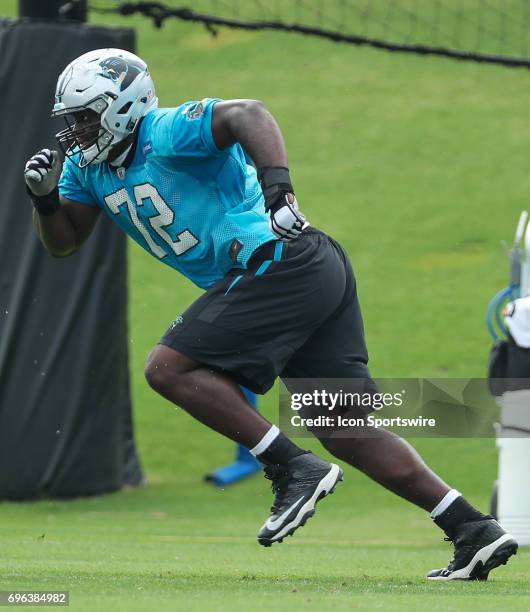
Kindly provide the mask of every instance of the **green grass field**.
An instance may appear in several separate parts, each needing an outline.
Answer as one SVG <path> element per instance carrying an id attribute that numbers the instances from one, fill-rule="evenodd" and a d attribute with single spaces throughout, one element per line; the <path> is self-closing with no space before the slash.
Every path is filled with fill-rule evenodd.
<path id="1" fill-rule="evenodd" d="M 284 128 L 298 200 L 312 223 L 337 237 L 349 251 L 357 276 L 375 377 L 483 377 L 490 343 L 483 320 L 490 295 L 506 283 L 507 262 L 499 241 L 510 237 L 529 194 L 527 72 L 409 56 L 401 56 L 282 34 L 223 32 L 214 40 L 201 27 L 169 21 L 162 31 L 137 18 L 111 22 L 130 25 L 138 30 L 138 51 L 150 64 L 163 106 L 207 96 L 262 98 Z M 130 336 L 132 380 L 138 443 L 150 484 L 145 489 L 71 502 L 4 503 L 0 505 L 0 589 L 67 589 L 74 610 L 306 610 L 340 609 L 423 610 L 530 610 L 530 553 L 522 551 L 485 584 L 428 584 L 423 577 L 427 570 L 446 564 L 452 552 L 424 512 L 405 504 L 348 467 L 344 483 L 303 530 L 283 545 L 262 550 L 254 539 L 272 501 L 266 482 L 258 477 L 228 490 L 216 490 L 201 482 L 203 473 L 230 458 L 234 447 L 152 393 L 143 379 L 144 358 L 168 325 L 200 293 L 195 287 L 130 244 Z M 416 442 L 428 463 L 485 511 L 496 470 L 497 454 L 493 440 L 423 440 Z M 277 421 L 277 390 L 263 398 L 260 409 Z M 2 11 L 13 15 L 14 2 L 8 1 Z"/>

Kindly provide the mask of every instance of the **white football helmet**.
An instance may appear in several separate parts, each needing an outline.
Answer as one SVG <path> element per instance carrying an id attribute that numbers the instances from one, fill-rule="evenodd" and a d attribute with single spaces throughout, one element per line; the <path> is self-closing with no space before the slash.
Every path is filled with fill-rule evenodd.
<path id="1" fill-rule="evenodd" d="M 127 51 L 119 49 L 99 49 L 82 55 L 70 63 L 64 70 L 58 79 L 52 116 L 65 118 L 67 127 L 58 133 L 56 137 L 65 155 L 71 158 L 78 167 L 84 167 L 92 163 L 100 163 L 106 160 L 112 147 L 122 141 L 135 130 L 141 118 L 157 107 L 158 103 L 153 82 L 146 64 L 142 59 Z M 87 124 L 87 116 L 95 118 Z"/>

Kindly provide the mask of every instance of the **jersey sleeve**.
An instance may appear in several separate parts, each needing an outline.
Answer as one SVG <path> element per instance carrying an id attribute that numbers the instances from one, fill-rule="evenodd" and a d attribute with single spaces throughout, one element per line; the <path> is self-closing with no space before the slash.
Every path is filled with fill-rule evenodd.
<path id="1" fill-rule="evenodd" d="M 63 168 L 58 187 L 60 195 L 67 199 L 94 207 L 100 207 L 97 203 L 94 202 L 95 198 L 90 193 L 82 184 L 82 180 L 79 176 L 75 164 L 68 158 L 66 158 L 63 165 Z"/>
<path id="2" fill-rule="evenodd" d="M 219 156 L 226 154 L 226 150 L 222 150 L 217 147 L 214 140 L 212 130 L 212 116 L 214 105 L 220 99 L 206 98 L 200 101 L 187 102 L 176 108 L 165 109 L 156 118 L 153 125 L 154 139 L 153 147 L 162 155 L 186 158 L 205 158 Z"/>

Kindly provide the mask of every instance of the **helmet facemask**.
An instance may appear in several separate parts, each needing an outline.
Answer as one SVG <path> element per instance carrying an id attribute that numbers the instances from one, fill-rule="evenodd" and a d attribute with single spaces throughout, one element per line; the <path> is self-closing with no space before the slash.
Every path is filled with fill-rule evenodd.
<path id="1" fill-rule="evenodd" d="M 65 157 L 74 158 L 75 164 L 82 168 L 92 163 L 97 164 L 106 160 L 115 139 L 113 135 L 102 126 L 102 114 L 108 106 L 105 100 L 99 99 L 89 103 L 85 108 L 70 109 L 62 116 L 67 126 L 55 135 Z"/>

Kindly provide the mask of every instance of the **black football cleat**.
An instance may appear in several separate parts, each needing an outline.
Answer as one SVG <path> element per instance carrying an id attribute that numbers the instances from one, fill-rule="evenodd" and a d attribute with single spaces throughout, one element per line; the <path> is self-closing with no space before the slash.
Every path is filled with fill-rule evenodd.
<path id="1" fill-rule="evenodd" d="M 287 536 L 291 535 L 309 519 L 315 512 L 315 506 L 318 501 L 334 491 L 337 482 L 343 480 L 343 473 L 339 466 L 330 463 L 310 453 L 305 453 L 290 460 L 286 467 L 277 465 L 265 466 L 265 477 L 272 481 L 272 489 L 275 495 L 274 503 L 271 509 L 271 514 L 260 530 L 258 536 L 258 542 L 264 546 L 269 546 L 276 542 L 281 542 Z"/>
<path id="2" fill-rule="evenodd" d="M 505 565 L 510 557 L 517 552 L 518 544 L 512 536 L 504 531 L 497 521 L 490 516 L 477 521 L 462 523 L 445 540 L 453 542 L 455 550 L 454 558 L 447 567 L 429 572 L 427 576 L 429 580 L 447 581 L 452 580 L 476 580 L 483 581 L 487 580 L 490 571 L 501 565 Z"/>

